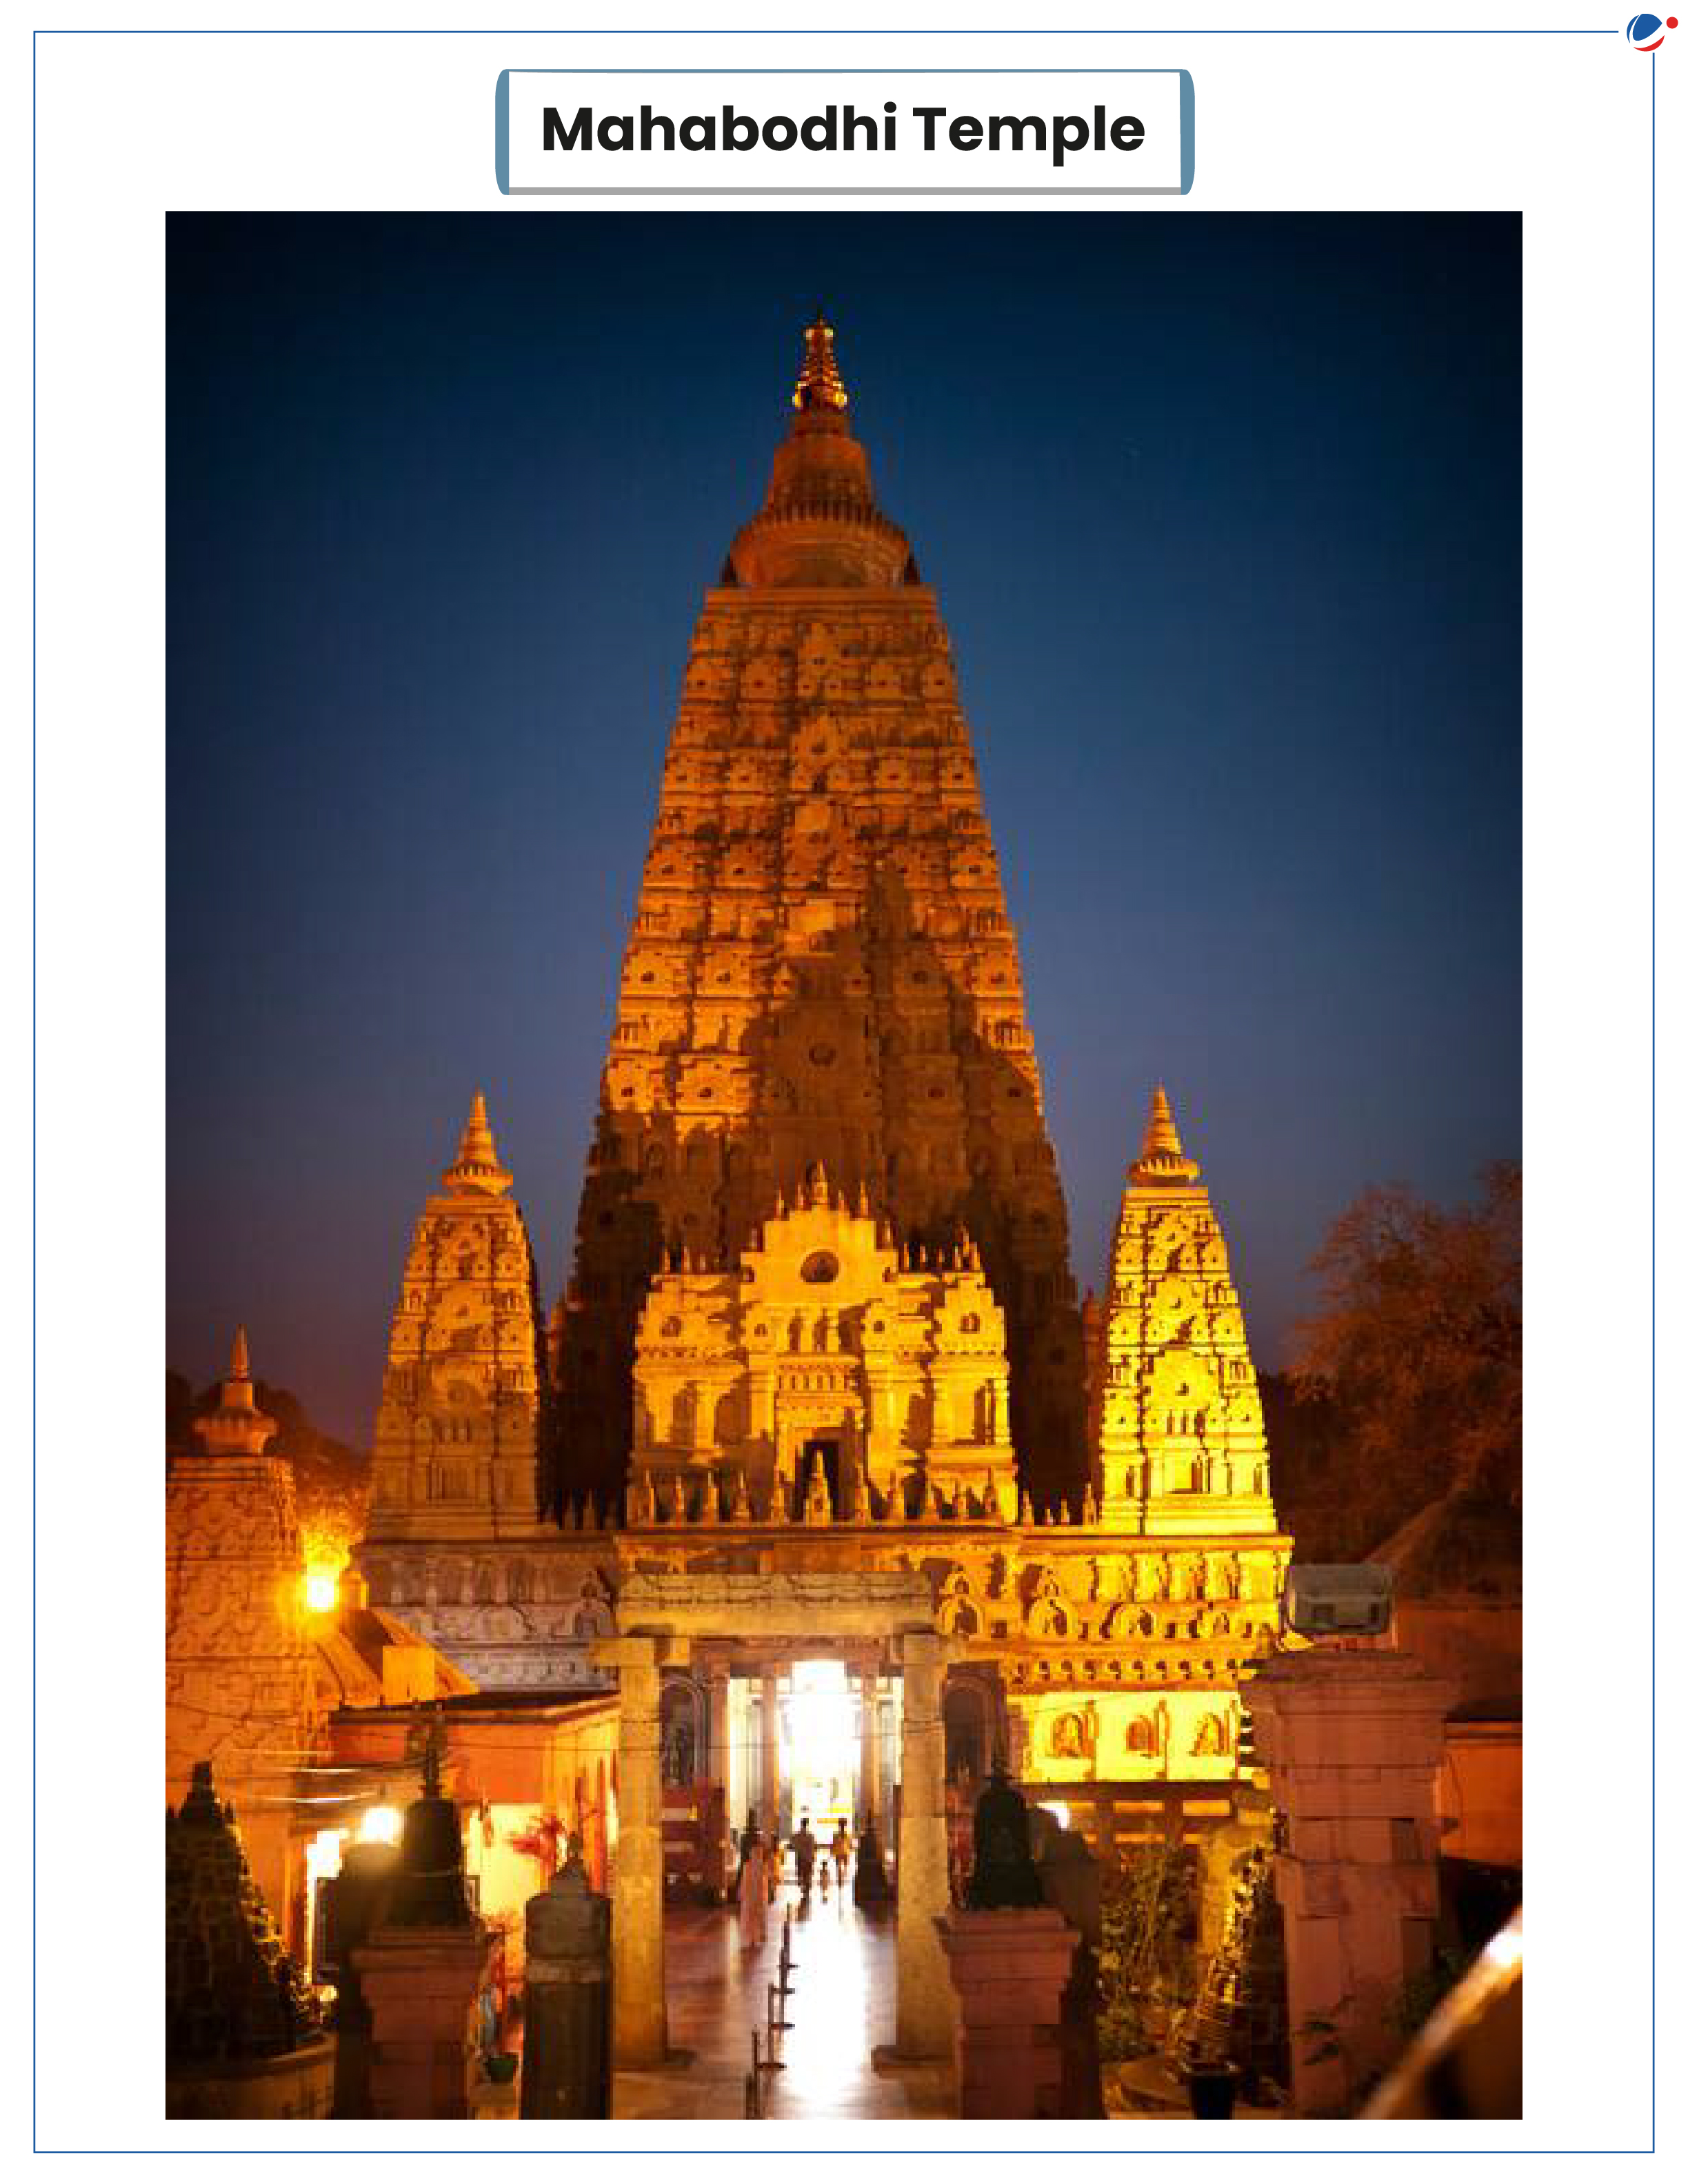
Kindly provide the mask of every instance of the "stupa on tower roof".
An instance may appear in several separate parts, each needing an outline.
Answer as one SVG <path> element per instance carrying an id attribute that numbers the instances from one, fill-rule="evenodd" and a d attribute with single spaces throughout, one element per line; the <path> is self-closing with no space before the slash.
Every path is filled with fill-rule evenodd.
<path id="1" fill-rule="evenodd" d="M 907 537 L 877 506 L 866 452 L 850 429 L 849 397 L 835 357 L 833 328 L 820 315 L 805 331 L 803 359 L 792 401 L 794 413 L 786 439 L 775 453 L 763 509 L 734 538 L 727 565 L 735 582 L 761 589 L 839 588 L 893 586 L 913 581 Z"/>
<path id="2" fill-rule="evenodd" d="M 1199 1165 L 1184 1153 L 1165 1086 L 1156 1084 L 1138 1158 L 1128 1171 L 1133 1184 L 1178 1186 L 1196 1182 L 1201 1173 Z"/>
<path id="3" fill-rule="evenodd" d="M 237 1327 L 232 1344 L 229 1373 L 221 1383 L 217 1406 L 195 1420 L 193 1429 L 209 1454 L 259 1454 L 277 1432 L 277 1421 L 258 1410 L 250 1370 L 246 1332 L 243 1325 Z"/>
<path id="4" fill-rule="evenodd" d="M 500 1164 L 487 1113 L 483 1093 L 476 1090 L 454 1162 L 443 1173 L 443 1179 L 451 1190 L 500 1195 L 509 1189 L 513 1177 Z"/>

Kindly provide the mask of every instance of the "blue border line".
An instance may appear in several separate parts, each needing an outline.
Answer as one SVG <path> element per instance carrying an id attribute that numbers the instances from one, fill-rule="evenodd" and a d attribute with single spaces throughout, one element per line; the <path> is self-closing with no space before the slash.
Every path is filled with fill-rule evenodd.
<path id="1" fill-rule="evenodd" d="M 39 134 L 37 122 L 38 32 L 31 40 L 31 1195 L 32 1325 L 31 1418 L 31 1972 L 32 2011 L 39 1993 L 39 1873 L 36 1848 L 39 1837 L 39 1724 L 38 1419 L 40 1353 L 36 1284 L 38 1272 L 38 1109 L 39 1090 L 38 997 L 38 720 L 39 630 L 37 552 L 38 528 L 38 180 Z M 38 2037 L 31 2037 L 31 2149 L 38 2153 L 39 2080 Z"/>
<path id="2" fill-rule="evenodd" d="M 1652 1880 L 1650 2090 L 1652 2142 L 1657 2142 L 1657 49 L 1650 57 L 1650 1295 L 1651 1299 L 1650 1520 L 1652 1543 L 1651 1598 L 1650 1706 L 1654 1730 L 1649 1747 L 1652 1796 L 1650 1801 L 1650 1866 Z"/>
<path id="3" fill-rule="evenodd" d="M 599 26 L 447 28 L 261 26 L 54 26 L 31 32 L 31 1312 L 36 1311 L 39 1263 L 39 44 L 44 37 L 534 37 L 601 35 Z M 1652 53 L 1649 94 L 1649 304 L 1651 395 L 1649 547 L 1651 648 L 1649 654 L 1649 1095 L 1651 1285 L 1651 1525 L 1653 1529 L 1653 1597 L 1651 1601 L 1651 1713 L 1657 1724 L 1657 721 L 1660 717 L 1657 543 L 1660 524 L 1658 263 L 1660 259 L 1660 187 L 1657 184 L 1657 53 Z M 126 2153 L 298 2158 L 304 2153 L 361 2153 L 396 2159 L 500 2153 L 523 2160 L 552 2160 L 570 2150 L 585 2158 L 715 2149 L 656 2141 L 636 2147 L 44 2147 L 39 2141 L 39 2039 L 31 2040 L 31 2152 L 123 2158 Z M 1653 1880 L 1653 1931 L 1651 1935 L 1651 2141 L 1644 2147 L 1235 2147 L 1236 2153 L 1329 2153 L 1372 2161 L 1379 2158 L 1478 2153 L 1596 2158 L 1657 2152 L 1657 1748 L 1651 1752 L 1651 1876 Z M 34 1841 L 39 1836 L 39 1341 L 32 1341 L 31 1368 L 31 1992 L 39 1992 L 39 1875 Z M 1037 37 L 1608 37 L 1619 28 L 1279 28 L 1249 26 L 1218 31 L 1131 25 L 1128 31 L 1039 29 Z M 733 2147 L 733 2153 L 788 2159 L 799 2153 L 860 2160 L 864 2153 L 933 2153 L 934 2146 L 890 2147 L 870 2137 L 854 2147 Z M 503 75 L 498 82 L 498 160 L 501 189 L 509 156 L 509 89 Z M 857 37 L 953 37 L 955 25 L 940 31 L 861 27 Z M 1117 2137 L 1102 2145 L 1061 2145 L 1061 2153 L 1121 2153 Z M 1211 2156 L 1221 2148 L 1156 2146 L 1152 2156 Z M 615 26 L 621 37 L 672 37 L 672 31 Z M 1186 121 L 1186 193 L 1195 171 L 1195 136 Z M 970 2157 L 1025 2153 L 1019 2147 L 969 2147 Z M 779 37 L 832 37 L 835 31 L 786 27 Z M 766 38 L 766 30 L 705 33 Z M 1188 70 L 1181 70 L 1181 97 L 1193 90 Z"/>

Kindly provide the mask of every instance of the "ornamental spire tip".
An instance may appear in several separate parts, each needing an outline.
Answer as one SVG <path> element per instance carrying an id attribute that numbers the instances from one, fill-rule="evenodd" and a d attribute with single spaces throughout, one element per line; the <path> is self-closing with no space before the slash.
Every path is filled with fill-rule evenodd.
<path id="1" fill-rule="evenodd" d="M 792 399 L 794 408 L 800 411 L 816 410 L 847 410 L 850 398 L 839 372 L 833 350 L 834 329 L 818 309 L 814 320 L 804 331 L 804 358 Z"/>

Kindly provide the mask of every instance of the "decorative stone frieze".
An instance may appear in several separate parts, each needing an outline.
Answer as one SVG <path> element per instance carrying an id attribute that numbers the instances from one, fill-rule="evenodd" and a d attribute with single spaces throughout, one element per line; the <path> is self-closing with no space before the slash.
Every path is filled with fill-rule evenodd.
<path id="1" fill-rule="evenodd" d="M 786 1213 L 765 1224 L 731 1270 L 682 1268 L 655 1276 L 640 1321 L 635 1356 L 632 1507 L 679 1521 L 715 1523 L 738 1505 L 741 1482 L 751 1508 L 796 1510 L 808 1524 L 922 1513 L 928 1498 L 950 1516 L 997 1513 L 1014 1492 L 1005 1323 L 969 1238 L 913 1262 L 859 1197 L 856 1211 L 838 1201 L 818 1168 Z"/>

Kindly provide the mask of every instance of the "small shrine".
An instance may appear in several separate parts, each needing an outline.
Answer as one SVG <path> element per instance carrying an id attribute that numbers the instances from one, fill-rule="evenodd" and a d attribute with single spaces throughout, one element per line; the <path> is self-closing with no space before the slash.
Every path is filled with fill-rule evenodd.
<path id="1" fill-rule="evenodd" d="M 216 1798 L 210 1762 L 195 1766 L 192 1788 L 178 1809 L 166 1809 L 165 1904 L 167 2114 L 175 2117 L 326 2116 L 333 2079 L 333 2043 L 324 2036 L 317 2007 L 279 1936 L 247 1864 L 232 1808 Z"/>

